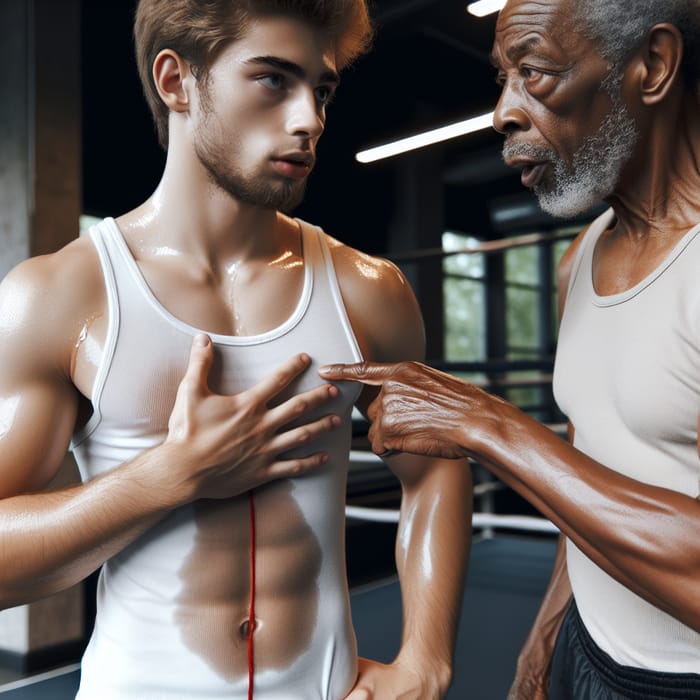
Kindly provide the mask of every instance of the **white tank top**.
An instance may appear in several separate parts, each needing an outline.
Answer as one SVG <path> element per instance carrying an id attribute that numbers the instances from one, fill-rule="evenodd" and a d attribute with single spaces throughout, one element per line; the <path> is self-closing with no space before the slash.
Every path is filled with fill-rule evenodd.
<path id="1" fill-rule="evenodd" d="M 554 377 L 554 391 L 559 406 L 575 427 L 575 446 L 599 462 L 635 480 L 696 497 L 700 491 L 700 462 L 697 445 L 700 389 L 700 224 L 688 232 L 654 271 L 627 292 L 606 296 L 596 295 L 592 280 L 592 255 L 599 236 L 613 222 L 613 211 L 608 209 L 592 225 L 582 241 L 573 268 L 559 336 Z M 599 568 L 570 541 L 566 543 L 568 571 L 581 618 L 595 642 L 619 664 L 664 672 L 693 673 L 700 672 L 700 634 L 631 592 Z"/>
<path id="2" fill-rule="evenodd" d="M 247 699 L 247 669 L 233 665 L 227 650 L 242 621 L 211 614 L 201 599 L 198 580 L 215 581 L 212 597 L 232 591 L 249 595 L 250 537 L 247 498 L 197 502 L 175 510 L 155 527 L 104 565 L 98 582 L 96 625 L 83 659 L 79 700 Z M 320 472 L 297 479 L 279 481 L 256 491 L 256 538 L 267 543 L 256 559 L 258 587 L 264 587 L 267 575 L 284 567 L 285 582 L 299 575 L 301 604 L 295 630 L 279 630 L 301 648 L 291 658 L 263 660 L 255 674 L 255 700 L 341 700 L 353 686 L 357 668 L 356 644 L 351 622 L 344 553 L 344 519 L 345 489 L 351 437 L 351 410 L 360 390 L 357 385 L 344 383 L 338 398 L 318 412 L 341 415 L 343 424 L 308 449 L 329 451 L 330 461 Z M 186 368 L 193 336 L 200 331 L 170 315 L 149 289 L 114 220 L 108 218 L 89 231 L 103 267 L 108 299 L 109 323 L 105 349 L 93 391 L 93 416 L 84 429 L 74 436 L 73 450 L 84 481 L 111 469 L 164 440 L 176 390 Z M 251 386 L 296 352 L 307 352 L 314 362 L 289 394 L 322 384 L 315 369 L 328 362 L 355 362 L 362 359 L 341 298 L 324 233 L 301 221 L 305 275 L 302 294 L 292 315 L 277 328 L 257 336 L 224 336 L 210 333 L 217 354 L 210 378 L 212 392 L 234 394 Z M 234 515 L 239 528 L 227 527 Z"/>

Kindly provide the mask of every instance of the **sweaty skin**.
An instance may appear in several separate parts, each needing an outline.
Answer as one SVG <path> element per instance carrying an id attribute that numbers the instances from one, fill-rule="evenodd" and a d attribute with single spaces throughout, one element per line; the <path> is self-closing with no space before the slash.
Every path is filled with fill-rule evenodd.
<path id="1" fill-rule="evenodd" d="M 696 498 L 628 478 L 587 456 L 512 405 L 464 381 L 418 363 L 383 364 L 363 363 L 322 368 L 319 374 L 327 380 L 355 380 L 381 389 L 370 409 L 372 448 L 379 453 L 386 449 L 451 458 L 471 456 L 542 511 L 592 561 L 627 588 L 696 631 L 700 631 L 700 504 Z M 658 266 L 681 238 L 700 221 L 700 91 L 688 88 L 680 72 L 682 37 L 672 25 L 658 25 L 626 64 L 621 90 L 626 107 L 640 135 L 612 190 L 600 194 L 614 209 L 613 225 L 599 240 L 593 259 L 593 283 L 597 295 L 612 295 L 629 290 Z M 579 145 L 598 129 L 612 103 L 601 82 L 607 71 L 596 45 L 571 26 L 572 6 L 567 0 L 532 1 L 510 0 L 498 17 L 493 54 L 503 92 L 495 111 L 494 126 L 505 135 L 506 144 L 552 153 L 571 168 Z M 571 592 L 561 546 L 552 580 L 533 629 L 521 655 L 510 698 L 544 700 L 554 640 Z M 548 161 L 512 156 L 508 164 L 523 170 L 523 184 L 547 187 L 551 169 Z M 570 269 L 583 232 L 563 257 L 559 271 L 560 312 L 565 308 Z"/>
<path id="2" fill-rule="evenodd" d="M 219 54 L 203 94 L 187 62 L 169 48 L 158 54 L 152 67 L 156 86 L 169 112 L 169 148 L 162 180 L 151 199 L 115 220 L 152 294 L 173 317 L 204 332 L 194 339 L 188 366 L 171 407 L 154 406 L 154 416 L 167 419 L 168 431 L 164 441 L 91 481 L 63 491 L 41 492 L 56 472 L 73 433 L 88 421 L 98 369 L 107 340 L 108 299 L 92 240 L 80 238 L 53 255 L 27 260 L 10 273 L 0 287 L 0 574 L 0 604 L 7 607 L 45 596 L 77 582 L 130 545 L 153 539 L 192 506 L 198 526 L 195 549 L 178 572 L 182 585 L 173 631 L 222 678 L 240 678 L 247 670 L 247 648 L 240 642 L 251 592 L 249 580 L 250 522 L 246 492 L 255 487 L 262 525 L 255 542 L 262 565 L 257 584 L 256 666 L 263 669 L 287 668 L 308 646 L 309 631 L 321 611 L 317 599 L 319 548 L 284 478 L 300 476 L 325 464 L 323 452 L 286 460 L 280 455 L 308 444 L 340 424 L 333 414 L 310 419 L 339 394 L 329 383 L 288 399 L 288 389 L 307 372 L 312 358 L 303 353 L 290 357 L 258 384 L 238 395 L 213 393 L 217 370 L 210 334 L 255 335 L 277 327 L 293 312 L 303 285 L 304 267 L 298 223 L 276 210 L 299 201 L 324 127 L 326 104 L 338 80 L 332 47 L 322 32 L 284 16 L 253 21 L 246 35 Z M 430 700 L 444 697 L 452 677 L 452 661 L 469 545 L 471 490 L 469 471 L 445 460 L 403 455 L 387 460 L 402 485 L 402 514 L 396 552 L 404 609 L 403 637 L 396 659 L 387 665 L 361 659 L 356 683 L 347 700 L 394 698 Z M 381 363 L 424 357 L 423 325 L 415 298 L 401 273 L 389 262 L 370 257 L 327 238 L 351 327 L 364 357 Z M 226 633 L 203 634 L 202 620 L 223 621 Z M 357 404 L 365 409 L 375 394 L 370 387 Z M 218 527 L 225 514 L 228 531 Z"/>

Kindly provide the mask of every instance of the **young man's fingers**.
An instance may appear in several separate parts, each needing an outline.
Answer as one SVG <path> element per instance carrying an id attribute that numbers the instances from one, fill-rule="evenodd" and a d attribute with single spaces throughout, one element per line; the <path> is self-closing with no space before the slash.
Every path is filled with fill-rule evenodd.
<path id="1" fill-rule="evenodd" d="M 199 389 L 203 391 L 208 391 L 208 375 L 213 359 L 213 350 L 210 338 L 204 334 L 199 334 L 193 338 L 188 365 L 183 378 L 183 382 L 193 389 Z"/>
<path id="2" fill-rule="evenodd" d="M 246 392 L 249 398 L 253 401 L 266 402 L 271 400 L 281 392 L 309 367 L 311 360 L 307 354 L 301 353 L 290 358 Z"/>
<path id="3" fill-rule="evenodd" d="M 328 463 L 328 454 L 324 452 L 318 452 L 302 458 L 286 459 L 281 459 L 274 462 L 267 468 L 267 476 L 270 481 L 276 479 L 297 477 L 319 469 Z"/>
<path id="4" fill-rule="evenodd" d="M 282 431 L 272 438 L 269 444 L 269 448 L 270 452 L 279 455 L 294 449 L 301 448 L 311 443 L 322 435 L 340 426 L 341 420 L 337 415 L 331 414 L 309 423 Z"/>
<path id="5" fill-rule="evenodd" d="M 292 397 L 270 409 L 268 415 L 269 425 L 276 429 L 281 429 L 287 424 L 322 406 L 332 399 L 338 396 L 338 388 L 330 384 L 325 384 Z"/>

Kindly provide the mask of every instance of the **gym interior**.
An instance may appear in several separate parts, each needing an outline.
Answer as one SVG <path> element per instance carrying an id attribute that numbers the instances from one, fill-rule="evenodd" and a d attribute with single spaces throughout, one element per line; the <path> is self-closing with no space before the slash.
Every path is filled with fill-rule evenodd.
<path id="1" fill-rule="evenodd" d="M 487 127 L 372 162 L 360 163 L 355 154 L 381 144 L 467 120 L 491 112 L 499 94 L 489 57 L 496 16 L 475 17 L 466 11 L 466 0 L 374 0 L 371 4 L 377 31 L 373 49 L 343 75 L 304 200 L 294 215 L 317 224 L 347 244 L 394 261 L 410 280 L 425 318 L 428 364 L 468 379 L 509 400 L 557 432 L 565 434 L 565 419 L 554 404 L 551 383 L 557 332 L 556 268 L 559 258 L 577 232 L 602 209 L 598 207 L 575 221 L 556 220 L 542 213 L 533 197 L 501 160 L 501 136 Z M 134 0 L 2 0 L 0 7 L 0 53 L 5 67 L 0 87 L 0 278 L 21 259 L 58 249 L 96 219 L 122 213 L 150 196 L 164 163 L 138 82 L 131 37 Z M 475 462 L 474 536 L 459 632 L 455 678 L 449 699 L 502 700 L 506 695 L 518 652 L 547 585 L 558 534 L 553 525 Z M 400 489 L 394 476 L 368 448 L 366 420 L 356 414 L 347 493 L 347 558 L 355 623 L 361 655 L 389 662 L 401 637 L 400 597 L 393 557 Z M 93 576 L 83 584 L 53 598 L 0 612 L 0 697 L 9 700 L 24 698 L 63 700 L 74 696 L 79 672 L 79 660 L 91 628 L 95 580 Z M 76 474 L 68 456 L 59 483 L 70 483 Z"/>

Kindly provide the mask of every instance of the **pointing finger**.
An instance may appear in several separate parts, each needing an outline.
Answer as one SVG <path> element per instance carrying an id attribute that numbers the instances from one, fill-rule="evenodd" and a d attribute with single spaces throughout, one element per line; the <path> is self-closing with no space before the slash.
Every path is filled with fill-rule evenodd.
<path id="1" fill-rule="evenodd" d="M 390 377 L 393 365 L 386 363 L 379 363 L 364 362 L 352 364 L 339 364 L 327 365 L 319 368 L 319 374 L 325 379 L 329 381 L 358 381 L 368 385 L 379 386 Z"/>

